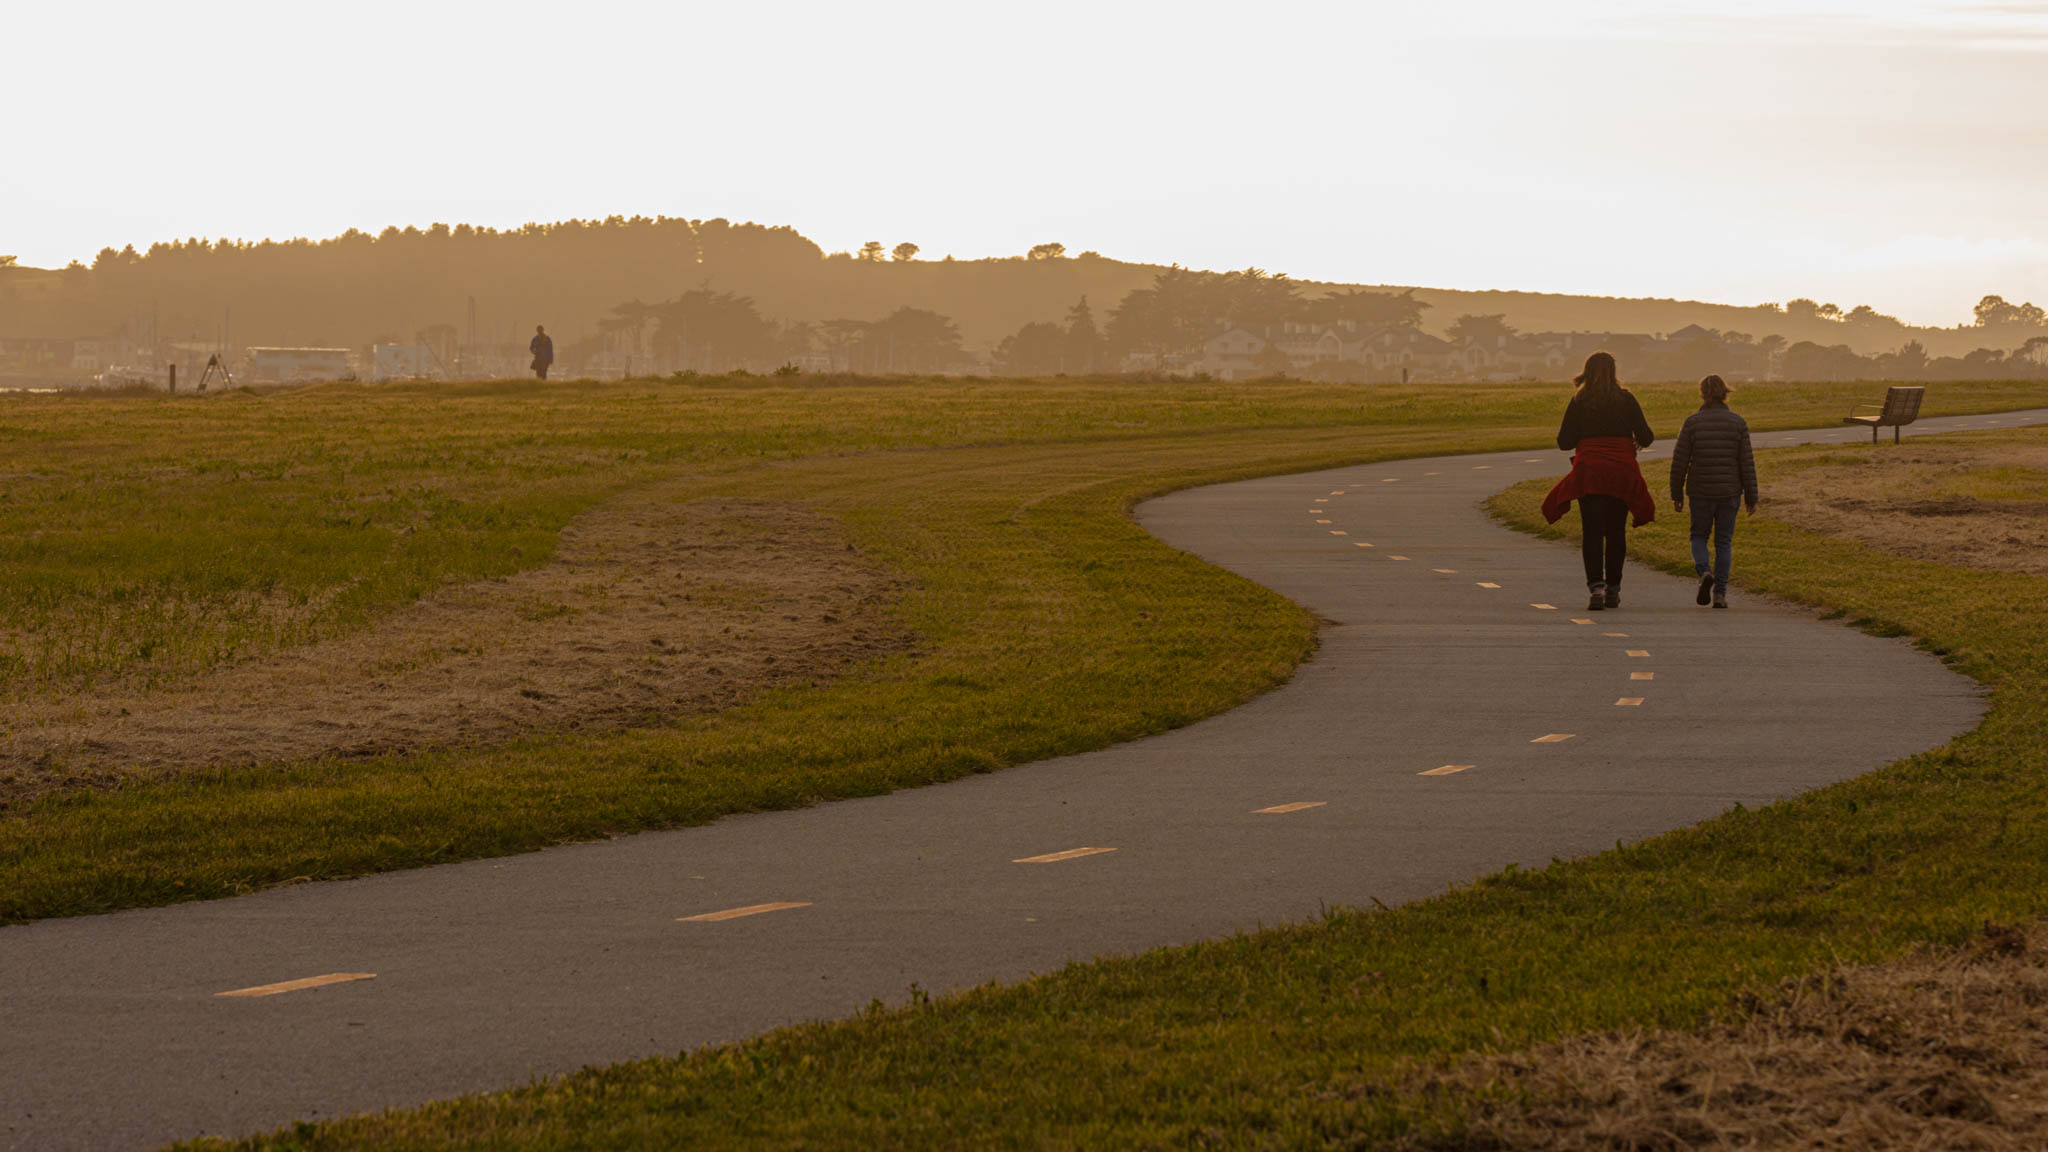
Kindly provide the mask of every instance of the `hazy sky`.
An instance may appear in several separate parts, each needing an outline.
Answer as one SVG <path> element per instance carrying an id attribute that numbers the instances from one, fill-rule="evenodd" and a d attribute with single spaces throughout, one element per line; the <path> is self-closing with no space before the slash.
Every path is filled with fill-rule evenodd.
<path id="1" fill-rule="evenodd" d="M 930 257 L 1011 254 L 1048 239 L 1126 259 L 1283 271 L 1304 279 L 1688 297 L 1747 304 L 1804 295 L 1929 323 L 1961 323 L 1984 292 L 2048 302 L 2048 4 L 1893 0 L 1700 3 L 1122 2 L 617 3 L 150 3 L 13 4 L 0 61 L 9 124 L 0 180 L 0 252 L 50 267 L 113 246 L 180 237 L 284 237 L 447 221 L 492 224 L 638 213 L 789 223 L 831 250 L 912 240 Z"/>

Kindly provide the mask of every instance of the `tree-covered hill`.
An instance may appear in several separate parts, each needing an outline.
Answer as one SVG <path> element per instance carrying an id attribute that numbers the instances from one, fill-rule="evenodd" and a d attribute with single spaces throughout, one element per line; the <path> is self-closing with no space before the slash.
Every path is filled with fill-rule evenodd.
<path id="1" fill-rule="evenodd" d="M 751 297 L 763 317 L 773 321 L 878 320 L 906 307 L 938 313 L 954 320 L 969 351 L 986 351 L 1027 324 L 1060 320 L 1084 296 L 1104 315 L 1167 269 L 1044 245 L 1011 259 L 933 259 L 913 242 L 870 243 L 857 253 L 828 253 L 792 229 L 714 219 L 615 217 L 499 230 L 461 225 L 350 233 L 324 240 L 158 243 L 146 251 L 105 249 L 90 263 L 59 270 L 0 267 L 0 337 L 193 339 L 252 344 L 346 346 L 405 341 L 440 325 L 480 344 L 517 343 L 539 322 L 570 342 L 589 336 L 623 303 L 664 301 L 704 288 Z M 1690 325 L 1883 353 L 1916 339 L 1933 355 L 1960 354 L 1988 344 L 2017 344 L 2042 330 L 2029 323 L 1990 341 L 1985 328 L 1911 329 L 1867 307 L 1842 309 L 1809 301 L 1746 307 L 1664 299 L 1626 299 L 1508 291 L 1469 291 L 1415 288 L 1425 330 L 1442 332 L 1464 315 L 1500 315 L 1518 331 L 1673 332 Z M 1404 292 L 1404 286 L 1304 283 L 1306 297 L 1359 286 Z"/>

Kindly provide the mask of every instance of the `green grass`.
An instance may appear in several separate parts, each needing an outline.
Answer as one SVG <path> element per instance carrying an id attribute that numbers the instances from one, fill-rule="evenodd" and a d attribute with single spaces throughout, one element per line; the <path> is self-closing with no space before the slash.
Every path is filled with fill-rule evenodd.
<path id="1" fill-rule="evenodd" d="M 496 854 L 938 781 L 1154 733 L 1224 710 L 1282 682 L 1314 646 L 1312 621 L 1277 595 L 1163 547 L 1126 515 L 1141 497 L 1199 483 L 1397 456 L 1540 445 L 1550 437 L 1564 389 L 1554 386 L 1157 385 L 1110 381 L 901 381 L 845 387 L 729 383 L 331 388 L 206 400 L 10 398 L 0 417 L 14 472 L 0 517 L 0 636 L 82 653 L 57 669 L 18 676 L 15 690 L 36 695 L 146 674 L 157 658 L 133 638 L 155 636 L 194 665 L 360 628 L 426 589 L 542 562 L 574 513 L 635 484 L 684 478 L 688 495 L 802 500 L 843 520 L 863 551 L 906 576 L 910 590 L 895 610 L 921 646 L 821 688 L 780 690 L 741 709 L 618 734 L 541 734 L 494 748 L 264 766 L 56 797 L 0 819 L 0 923 L 222 896 L 301 878 L 332 878 Z M 1760 427 L 1797 426 L 1841 412 L 1868 387 L 1789 385 L 1745 392 L 1745 410 Z M 1943 389 L 1944 412 L 2048 403 L 2044 386 L 1995 383 Z M 1646 405 L 1661 428 L 1691 405 L 1686 388 L 1644 387 Z M 240 632 L 250 603 L 292 606 L 263 626 Z"/>
<path id="2" fill-rule="evenodd" d="M 1516 1049 L 1575 1033 L 1614 1027 L 1694 1027 L 1747 991 L 1832 964 L 1878 960 L 1922 943 L 1958 943 L 1987 921 L 2029 920 L 2048 910 L 2048 577 L 1953 570 L 1758 519 L 1745 519 L 1736 537 L 1741 587 L 1826 607 L 1877 632 L 1912 634 L 1991 688 L 1993 707 L 1982 727 L 1949 746 L 1762 810 L 1735 809 L 1701 825 L 1584 859 L 1486 877 L 1468 888 L 1390 912 L 1339 910 L 1321 922 L 1068 968 L 1015 986 L 985 988 L 671 1058 L 634 1062 L 415 1109 L 311 1125 L 235 1144 L 195 1143 L 192 1148 L 296 1149 L 417 1148 L 1179 1148 L 1363 1147 L 1458 1130 L 1470 1098 L 1426 1091 L 1427 1068 L 1477 1049 Z M 1670 524 L 1635 535 L 1639 555 L 1689 572 L 1683 536 Z M 1520 485 L 1494 502 L 1499 515 L 1530 529 L 1546 482 Z M 1837 448 L 1763 454 L 1766 494 L 1771 474 Z"/>

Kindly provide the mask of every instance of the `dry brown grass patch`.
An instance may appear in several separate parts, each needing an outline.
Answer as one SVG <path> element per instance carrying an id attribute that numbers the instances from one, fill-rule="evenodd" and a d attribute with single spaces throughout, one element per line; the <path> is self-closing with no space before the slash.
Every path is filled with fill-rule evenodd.
<path id="1" fill-rule="evenodd" d="M 909 639 L 883 612 L 894 591 L 894 579 L 855 553 L 835 521 L 795 504 L 754 500 L 682 501 L 658 488 L 619 497 L 580 516 L 562 533 L 556 559 L 537 569 L 432 595 L 367 633 L 221 669 L 159 691 L 112 689 L 59 702 L 24 702 L 0 709 L 0 812 L 50 793 L 209 766 L 287 762 L 329 755 L 357 756 L 496 742 L 544 730 L 625 728 L 734 705 L 769 687 L 833 676 L 864 659 L 906 647 Z"/>
<path id="2" fill-rule="evenodd" d="M 1808 530 L 1851 538 L 1897 556 L 1989 570 L 2048 574 L 2048 436 L 2032 432 L 2003 440 L 1953 439 L 1877 445 L 1852 464 L 1831 451 L 1822 465 L 1765 478 L 1769 515 Z"/>
<path id="3" fill-rule="evenodd" d="M 2048 1148 L 2048 927 L 2025 930 L 1993 926 L 1966 949 L 1920 953 L 1886 965 L 1846 968 L 1785 985 L 1777 997 L 1741 1005 L 1734 1020 L 1692 1033 L 1604 1033 L 1518 1054 L 1479 1057 L 1422 1086 L 1423 1091 L 1470 1095 L 1474 1102 L 1465 1133 L 1416 1140 L 1413 1148 L 1601 1152 L 1712 1149 L 1978 1149 L 2000 1152 Z"/>

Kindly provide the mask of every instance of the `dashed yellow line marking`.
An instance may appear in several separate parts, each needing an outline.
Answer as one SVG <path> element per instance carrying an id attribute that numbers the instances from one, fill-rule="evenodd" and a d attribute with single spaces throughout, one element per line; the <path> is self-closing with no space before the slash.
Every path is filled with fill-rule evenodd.
<path id="1" fill-rule="evenodd" d="M 1333 496 L 1345 494 L 1347 490 L 1334 490 L 1329 494 Z"/>
<path id="2" fill-rule="evenodd" d="M 1443 766 L 1417 773 L 1421 776 L 1440 776 L 1453 774 L 1473 769 L 1475 765 L 1453 765 Z"/>
<path id="3" fill-rule="evenodd" d="M 1375 546 L 1369 542 L 1355 541 L 1353 546 L 1364 548 L 1371 548 Z"/>
<path id="4" fill-rule="evenodd" d="M 1556 743 L 1565 741 L 1571 739 L 1576 734 L 1567 734 L 1551 733 L 1534 739 L 1530 743 Z"/>
<path id="5" fill-rule="evenodd" d="M 1431 571 L 1441 574 L 1456 574 L 1456 570 L 1436 568 Z"/>
<path id="6" fill-rule="evenodd" d="M 1321 524 L 1329 524 L 1334 522 L 1328 519 L 1317 519 L 1314 523 Z"/>
<path id="7" fill-rule="evenodd" d="M 1344 530 L 1336 530 L 1332 529 L 1329 533 L 1333 535 L 1344 536 L 1348 535 L 1348 532 Z"/>
<path id="8" fill-rule="evenodd" d="M 766 913 L 810 906 L 810 902 L 772 902 L 741 907 L 677 918 L 678 922 L 718 922 Z"/>
<path id="9" fill-rule="evenodd" d="M 1399 482 L 1399 478 L 1395 477 L 1386 477 L 1381 480 L 1382 483 L 1386 483 Z"/>
<path id="10" fill-rule="evenodd" d="M 1634 707 L 1642 705 L 1645 698 L 1639 697 L 1623 697 L 1616 700 L 1616 706 L 1625 707 Z"/>
<path id="11" fill-rule="evenodd" d="M 374 979 L 374 973 L 343 973 L 337 972 L 310 977 L 216 993 L 216 997 L 255 998 L 349 982 Z"/>
<path id="12" fill-rule="evenodd" d="M 1084 847 L 1029 857 L 1014 859 L 1014 863 L 1034 864 L 1060 862 L 1098 854 L 1113 852 L 1118 849 L 1112 847 Z"/>
<path id="13" fill-rule="evenodd" d="M 1474 466 L 1473 470 L 1488 470 L 1493 466 L 1487 465 L 1481 465 L 1479 466 Z"/>
<path id="14" fill-rule="evenodd" d="M 1317 503 L 1327 503 L 1329 498 L 1325 497 L 1326 498 L 1316 498 L 1315 501 Z"/>
<path id="15" fill-rule="evenodd" d="M 1654 672 L 1639 672 L 1631 672 L 1630 677 L 1632 681 L 1646 681 L 1653 680 L 1655 676 Z"/>
<path id="16" fill-rule="evenodd" d="M 1610 638 L 1628 638 L 1628 634 L 1623 632 L 1605 632 L 1602 636 Z"/>
<path id="17" fill-rule="evenodd" d="M 1533 602 L 1529 605 L 1534 609 L 1554 611 L 1558 610 L 1556 606 L 1547 603 Z"/>
<path id="18" fill-rule="evenodd" d="M 1443 473 L 1434 471 L 1425 473 L 1425 476 L 1429 476 L 1432 477 L 1441 475 Z"/>
<path id="19" fill-rule="evenodd" d="M 1325 806 L 1326 802 L 1293 802 L 1255 810 L 1253 814 L 1285 814 Z"/>
<path id="20" fill-rule="evenodd" d="M 1394 555 L 1390 554 L 1388 558 L 1391 560 L 1401 561 L 1405 561 L 1409 559 L 1409 557 L 1402 555 Z"/>
<path id="21" fill-rule="evenodd" d="M 1626 650 L 1627 656 L 1633 658 L 1648 658 L 1651 654 L 1646 650 Z"/>
<path id="22" fill-rule="evenodd" d="M 1530 458 L 1523 461 L 1525 463 L 1542 463 L 1544 462 L 1542 458 Z"/>
<path id="23" fill-rule="evenodd" d="M 1476 582 L 1478 587 L 1492 589 L 1498 589 L 1502 586 L 1497 583 L 1487 582 Z"/>

